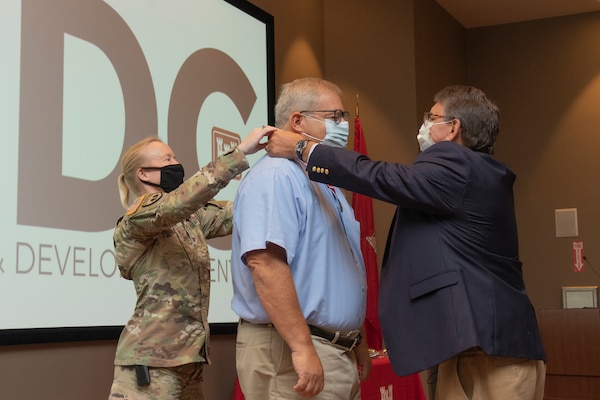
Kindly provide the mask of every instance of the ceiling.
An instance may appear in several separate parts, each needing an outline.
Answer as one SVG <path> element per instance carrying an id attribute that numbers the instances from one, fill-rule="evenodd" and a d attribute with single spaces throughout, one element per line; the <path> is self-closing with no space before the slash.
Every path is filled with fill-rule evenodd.
<path id="1" fill-rule="evenodd" d="M 527 21 L 531 20 L 569 15 L 588 12 L 600 11 L 600 0 L 435 0 L 442 7 L 466 28 L 472 28 Z"/>

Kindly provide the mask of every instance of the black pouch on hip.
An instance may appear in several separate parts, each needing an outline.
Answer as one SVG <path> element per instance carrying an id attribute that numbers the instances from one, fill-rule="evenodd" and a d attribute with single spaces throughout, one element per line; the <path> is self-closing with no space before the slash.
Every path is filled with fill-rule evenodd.
<path id="1" fill-rule="evenodd" d="M 150 384 L 150 377 L 149 370 L 148 366 L 140 365 L 136 365 L 135 367 L 137 380 L 137 384 L 140 386 L 146 386 Z"/>

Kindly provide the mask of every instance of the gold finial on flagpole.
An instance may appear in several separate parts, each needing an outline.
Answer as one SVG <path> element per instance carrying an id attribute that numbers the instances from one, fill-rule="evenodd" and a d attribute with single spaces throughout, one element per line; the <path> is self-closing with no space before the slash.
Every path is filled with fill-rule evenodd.
<path id="1" fill-rule="evenodd" d="M 356 95 L 356 99 L 355 114 L 356 117 L 359 117 L 359 95 L 357 91 Z"/>

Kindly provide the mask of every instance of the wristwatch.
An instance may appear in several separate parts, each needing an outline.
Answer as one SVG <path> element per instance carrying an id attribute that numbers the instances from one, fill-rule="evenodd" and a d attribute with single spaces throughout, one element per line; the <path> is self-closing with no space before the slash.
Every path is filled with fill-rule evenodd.
<path id="1" fill-rule="evenodd" d="M 303 161 L 302 156 L 303 152 L 307 146 L 308 142 L 308 140 L 303 139 L 299 141 L 298 141 L 295 146 L 295 150 L 297 158 L 301 161 Z"/>

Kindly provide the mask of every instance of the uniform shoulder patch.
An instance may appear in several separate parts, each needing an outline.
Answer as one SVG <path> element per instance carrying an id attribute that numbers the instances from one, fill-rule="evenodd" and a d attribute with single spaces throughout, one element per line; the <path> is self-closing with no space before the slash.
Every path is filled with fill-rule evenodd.
<path id="1" fill-rule="evenodd" d="M 145 196 L 145 200 L 142 203 L 142 207 L 147 207 L 155 203 L 160 199 L 162 198 L 163 194 L 164 193 L 153 193 L 153 194 Z"/>
<path id="2" fill-rule="evenodd" d="M 144 199 L 146 196 L 147 195 L 142 195 L 135 199 L 128 209 L 126 215 L 130 215 L 136 212 Z"/>

